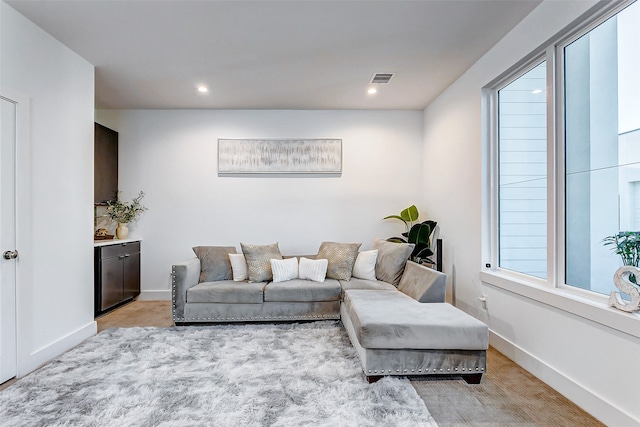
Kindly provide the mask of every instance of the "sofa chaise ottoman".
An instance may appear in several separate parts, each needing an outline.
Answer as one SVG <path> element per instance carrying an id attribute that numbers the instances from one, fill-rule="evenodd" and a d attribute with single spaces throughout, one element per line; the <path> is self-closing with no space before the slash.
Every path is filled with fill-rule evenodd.
<path id="1" fill-rule="evenodd" d="M 421 303 L 402 292 L 361 290 L 347 290 L 341 309 L 341 318 L 350 339 L 357 351 L 365 374 L 370 383 L 386 375 L 406 376 L 411 375 L 461 375 L 468 383 L 479 384 L 486 369 L 486 351 L 488 347 L 488 328 L 484 323 L 447 303 Z"/>
<path id="2" fill-rule="evenodd" d="M 443 291 L 446 279 L 444 274 L 413 263 L 408 262 L 396 291 L 385 291 L 365 289 L 349 289 L 344 292 L 341 308 L 341 320 L 360 359 L 364 373 L 369 381 L 374 381 L 385 375 L 461 375 L 469 383 L 478 384 L 486 370 L 486 353 L 489 335 L 487 325 L 446 302 Z"/>

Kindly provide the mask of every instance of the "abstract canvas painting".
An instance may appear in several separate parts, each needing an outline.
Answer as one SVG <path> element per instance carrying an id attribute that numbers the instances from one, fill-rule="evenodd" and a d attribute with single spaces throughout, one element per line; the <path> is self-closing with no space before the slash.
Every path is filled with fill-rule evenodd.
<path id="1" fill-rule="evenodd" d="M 218 139 L 218 174 L 272 173 L 342 173 L 342 139 Z"/>

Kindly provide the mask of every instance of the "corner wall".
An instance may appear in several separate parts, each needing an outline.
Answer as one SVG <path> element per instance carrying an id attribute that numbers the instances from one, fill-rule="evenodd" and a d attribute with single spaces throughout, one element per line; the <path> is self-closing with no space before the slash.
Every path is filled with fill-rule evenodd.
<path id="1" fill-rule="evenodd" d="M 191 247 L 199 245 L 230 245 L 240 249 L 240 242 L 262 244 L 277 242 L 283 254 L 316 254 L 322 241 L 362 242 L 362 249 L 369 248 L 374 238 L 395 236 L 405 230 L 399 221 L 380 221 L 386 215 L 397 214 L 412 203 L 422 208 L 422 111 L 298 111 L 276 110 L 98 110 L 96 121 L 119 132 L 119 182 L 125 199 L 129 199 L 143 189 L 146 195 L 142 202 L 149 210 L 130 228 L 132 234 L 142 237 L 142 298 L 169 298 L 171 265 L 194 256 Z M 217 176 L 217 138 L 341 138 L 343 143 L 343 171 L 341 175 L 273 175 Z"/>
<path id="2" fill-rule="evenodd" d="M 425 110 L 425 173 L 424 178 L 425 198 L 435 220 L 439 220 L 444 241 L 444 270 L 449 276 L 449 295 L 455 295 L 456 305 L 489 324 L 491 331 L 491 345 L 569 398 L 584 409 L 608 425 L 627 426 L 640 424 L 639 390 L 640 374 L 632 368 L 640 351 L 640 340 L 636 337 L 518 294 L 482 283 L 479 274 L 485 263 L 482 250 L 483 210 L 483 153 L 481 103 L 481 88 L 486 85 L 593 6 L 595 2 L 577 1 L 545 1 L 487 53 Z M 478 297 L 487 294 L 487 310 L 483 309 Z"/>
<path id="3" fill-rule="evenodd" d="M 0 1 L 0 86 L 25 97 L 30 103 L 28 137 L 19 134 L 17 152 L 19 167 L 17 171 L 18 185 L 18 229 L 17 244 L 20 255 L 17 268 L 18 280 L 17 293 L 18 375 L 22 376 L 76 345 L 96 332 L 96 325 L 93 316 L 93 250 L 92 245 L 94 70 L 91 65 L 4 3 Z M 19 120 L 27 117 L 18 110 Z"/>

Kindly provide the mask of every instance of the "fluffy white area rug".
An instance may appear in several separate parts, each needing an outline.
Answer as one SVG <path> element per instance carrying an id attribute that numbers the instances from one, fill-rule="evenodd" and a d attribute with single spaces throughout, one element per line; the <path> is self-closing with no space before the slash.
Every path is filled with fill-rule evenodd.
<path id="1" fill-rule="evenodd" d="M 0 424 L 5 426 L 347 426 L 436 426 L 424 403 L 407 379 L 386 378 L 369 385 L 363 375 L 357 355 L 340 323 L 328 321 L 299 324 L 222 325 L 163 328 L 122 328 L 103 331 L 39 370 L 18 381 L 0 393 Z"/>

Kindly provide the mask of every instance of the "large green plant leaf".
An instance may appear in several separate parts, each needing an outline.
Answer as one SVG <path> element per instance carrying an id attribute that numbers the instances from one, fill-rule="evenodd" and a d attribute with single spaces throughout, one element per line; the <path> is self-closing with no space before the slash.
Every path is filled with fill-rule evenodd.
<path id="1" fill-rule="evenodd" d="M 399 237 L 390 237 L 392 238 L 388 238 L 387 241 L 397 243 L 407 243 L 407 241 L 406 240 Z"/>
<path id="2" fill-rule="evenodd" d="M 408 222 L 412 222 L 417 220 L 419 215 L 417 207 L 415 205 L 411 205 L 411 206 L 401 211 L 400 216 L 403 221 Z"/>
<path id="3" fill-rule="evenodd" d="M 406 226 L 407 222 L 405 219 L 398 215 L 390 215 L 385 217 L 384 216 L 383 220 L 390 219 L 396 219 L 400 220 L 405 223 Z"/>
<path id="4" fill-rule="evenodd" d="M 414 225 L 409 232 L 408 238 L 408 242 L 415 244 L 415 246 L 410 258 L 416 262 L 420 262 L 435 254 L 430 248 L 431 246 L 431 235 L 437 224 L 435 221 L 429 220 Z"/>
<path id="5" fill-rule="evenodd" d="M 435 229 L 437 225 L 437 222 L 432 220 L 428 220 L 423 222 L 422 223 L 430 226 L 432 234 Z"/>
<path id="6" fill-rule="evenodd" d="M 420 244 L 416 244 L 416 245 L 411 255 L 411 259 L 415 261 L 415 262 L 419 262 L 422 260 L 426 259 L 434 254 L 427 244 L 422 243 Z"/>
<path id="7" fill-rule="evenodd" d="M 432 230 L 431 224 L 429 224 L 429 221 L 425 221 L 425 222 L 417 224 L 411 227 L 408 237 L 408 242 L 418 244 L 425 244 L 430 246 L 430 237 Z M 433 221 L 430 222 L 433 223 Z"/>

